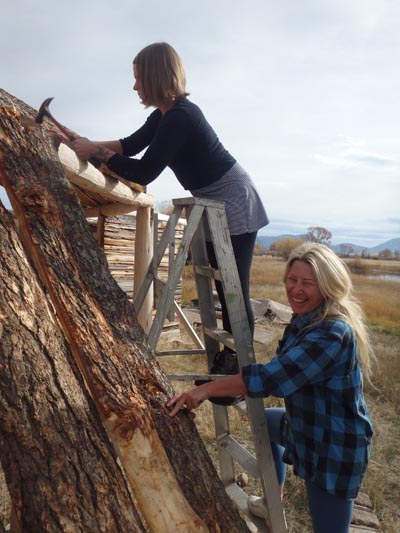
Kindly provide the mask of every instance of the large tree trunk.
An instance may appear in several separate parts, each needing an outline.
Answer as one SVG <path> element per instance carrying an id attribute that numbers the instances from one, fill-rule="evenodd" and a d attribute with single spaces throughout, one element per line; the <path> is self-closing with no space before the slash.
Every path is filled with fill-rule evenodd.
<path id="1" fill-rule="evenodd" d="M 86 390 L 69 348 L 25 255 L 18 237 L 12 227 L 12 219 L 0 203 L 0 454 L 8 485 L 23 531 L 73 532 L 145 531 L 133 505 L 125 478 L 117 464 L 114 450 L 106 435 L 95 407 Z"/>
<path id="2" fill-rule="evenodd" d="M 137 320 L 133 306 L 109 273 L 105 257 L 90 233 L 81 207 L 57 160 L 57 153 L 43 130 L 33 127 L 34 111 L 0 91 L 0 179 L 7 191 L 16 216 L 24 245 L 50 297 L 77 364 L 83 374 L 107 432 L 114 444 L 132 488 L 138 509 L 150 529 L 155 532 L 230 531 L 247 531 L 247 527 L 228 498 L 189 415 L 185 411 L 172 420 L 165 405 L 172 392 L 168 381 L 148 348 L 145 335 Z"/>

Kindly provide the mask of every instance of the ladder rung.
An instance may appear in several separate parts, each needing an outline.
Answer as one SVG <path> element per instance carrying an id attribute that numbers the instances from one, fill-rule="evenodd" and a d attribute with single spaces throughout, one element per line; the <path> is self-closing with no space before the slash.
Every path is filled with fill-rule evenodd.
<path id="1" fill-rule="evenodd" d="M 205 380 L 214 380 L 223 378 L 227 377 L 227 375 L 207 374 L 183 374 L 181 375 L 169 375 L 167 376 L 170 381 L 184 381 Z"/>
<path id="2" fill-rule="evenodd" d="M 184 350 L 172 350 L 160 351 L 156 351 L 155 354 L 158 357 L 174 355 L 197 355 L 206 354 L 206 353 L 205 349 L 202 349 L 198 348 L 200 349 Z"/>
<path id="3" fill-rule="evenodd" d="M 269 533 L 270 531 L 265 521 L 261 518 L 257 517 L 248 511 L 247 500 L 248 496 L 236 483 L 232 483 L 224 487 L 228 495 L 242 512 L 245 516 L 249 518 L 252 523 L 256 525 L 260 533 Z"/>
<path id="4" fill-rule="evenodd" d="M 219 446 L 223 448 L 227 452 L 251 475 L 256 478 L 260 477 L 259 470 L 256 458 L 242 445 L 230 435 L 226 435 L 218 441 Z"/>
<path id="5" fill-rule="evenodd" d="M 204 334 L 218 341 L 233 350 L 237 349 L 236 348 L 235 342 L 231 333 L 230 333 L 225 330 L 217 328 L 213 329 L 212 328 L 204 327 Z"/>
<path id="6" fill-rule="evenodd" d="M 215 279 L 219 281 L 223 281 L 219 270 L 215 269 L 211 267 L 199 266 L 195 266 L 194 269 L 196 273 L 196 274 L 204 276 L 211 279 Z"/>

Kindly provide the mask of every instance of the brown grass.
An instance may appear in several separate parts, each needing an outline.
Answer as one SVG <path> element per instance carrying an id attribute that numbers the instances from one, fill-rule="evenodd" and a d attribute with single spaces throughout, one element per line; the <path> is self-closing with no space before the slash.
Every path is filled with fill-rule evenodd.
<path id="1" fill-rule="evenodd" d="M 367 277 L 359 275 L 353 275 L 353 280 L 355 289 L 355 293 L 361 302 L 368 321 L 370 325 L 390 331 L 400 332 L 400 286 L 399 282 L 386 280 L 371 279 Z"/>
<path id="2" fill-rule="evenodd" d="M 399 283 L 372 279 L 359 275 L 352 275 L 356 293 L 362 304 L 369 324 L 373 326 L 372 340 L 378 363 L 373 376 L 374 388 L 366 384 L 366 398 L 374 426 L 374 433 L 370 463 L 364 483 L 380 522 L 382 533 L 397 533 L 400 529 L 399 497 L 400 491 L 400 453 L 399 449 L 400 435 L 400 427 L 398 423 L 400 412 L 400 326 Z M 251 297 L 271 299 L 287 304 L 281 280 L 284 267 L 284 261 L 264 256 L 259 256 L 254 258 L 251 276 Z M 307 533 L 311 531 L 303 482 L 296 477 L 289 467 L 285 491 L 285 509 L 289 533 Z M 214 433 L 211 404 L 207 402 L 196 411 L 196 423 L 217 468 L 218 462 Z M 192 358 L 174 357 L 160 359 L 167 373 L 202 372 L 206 370 L 205 360 L 201 355 Z M 251 449 L 252 444 L 248 421 L 230 407 L 231 430 L 236 438 Z M 268 346 L 254 345 L 258 362 L 266 362 L 274 355 L 277 342 L 283 330 L 282 326 L 265 325 L 276 330 L 276 340 Z M 366 272 L 379 270 L 384 273 L 400 273 L 400 262 L 367 260 Z M 196 294 L 192 273 L 186 272 L 183 287 L 184 294 Z M 248 494 L 261 494 L 261 488 L 258 482 L 250 478 L 249 486 L 245 489 Z M 266 405 L 280 405 L 280 400 L 272 398 L 265 401 Z M 191 385 L 177 383 L 175 389 L 183 390 Z M 186 342 L 184 333 L 181 342 Z"/>
<path id="3" fill-rule="evenodd" d="M 352 272 L 357 273 L 373 275 L 384 274 L 400 274 L 400 260 L 392 260 L 366 259 L 358 257 L 354 258 L 345 259 L 346 263 Z"/>

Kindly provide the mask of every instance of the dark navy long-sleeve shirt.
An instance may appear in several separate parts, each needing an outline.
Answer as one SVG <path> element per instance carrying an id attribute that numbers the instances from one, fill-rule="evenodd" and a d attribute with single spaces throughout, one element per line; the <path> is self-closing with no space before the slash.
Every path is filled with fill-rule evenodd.
<path id="1" fill-rule="evenodd" d="M 183 187 L 188 190 L 199 189 L 217 181 L 237 162 L 230 153 L 226 150 L 205 118 L 199 107 L 185 98 L 178 98 L 171 109 L 163 115 L 158 109 L 152 112 L 143 126 L 130 136 L 120 140 L 124 155 L 116 154 L 109 159 L 107 166 L 113 171 L 124 178 L 142 185 L 146 185 L 155 180 L 166 167 L 170 167 Z M 130 157 L 141 152 L 147 148 L 142 158 L 138 159 Z"/>
<path id="2" fill-rule="evenodd" d="M 356 339 L 352 328 L 343 320 L 329 319 L 313 324 L 314 311 L 304 317 L 294 316 L 285 331 L 275 358 L 265 365 L 255 364 L 244 367 L 242 373 L 250 397 L 276 396 L 284 398 L 286 409 L 286 422 L 284 428 L 285 453 L 284 458 L 285 462 L 292 464 L 297 475 L 314 483 L 328 492 L 349 499 L 354 498 L 357 494 L 368 463 L 372 427 L 362 391 L 362 375 L 358 360 Z"/>

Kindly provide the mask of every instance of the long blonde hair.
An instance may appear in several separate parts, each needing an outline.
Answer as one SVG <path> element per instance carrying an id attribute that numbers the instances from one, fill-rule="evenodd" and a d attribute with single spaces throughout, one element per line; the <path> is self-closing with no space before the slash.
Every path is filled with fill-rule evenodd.
<path id="1" fill-rule="evenodd" d="M 286 281 L 290 268 L 294 261 L 298 260 L 308 263 L 312 268 L 316 278 L 318 286 L 323 296 L 326 305 L 322 306 L 316 320 L 321 321 L 327 318 L 338 318 L 347 322 L 352 328 L 356 336 L 360 361 L 366 376 L 369 380 L 371 372 L 371 365 L 374 355 L 370 342 L 363 311 L 353 293 L 353 285 L 348 267 L 328 246 L 317 243 L 305 243 L 299 247 L 293 250 L 288 259 L 283 280 Z"/>
<path id="2" fill-rule="evenodd" d="M 136 65 L 141 84 L 144 97 L 143 102 L 146 107 L 168 103 L 179 97 L 187 96 L 186 87 L 186 78 L 183 64 L 178 54 L 172 46 L 164 42 L 159 42 L 147 46 L 140 51 L 133 60 L 133 64 Z"/>

